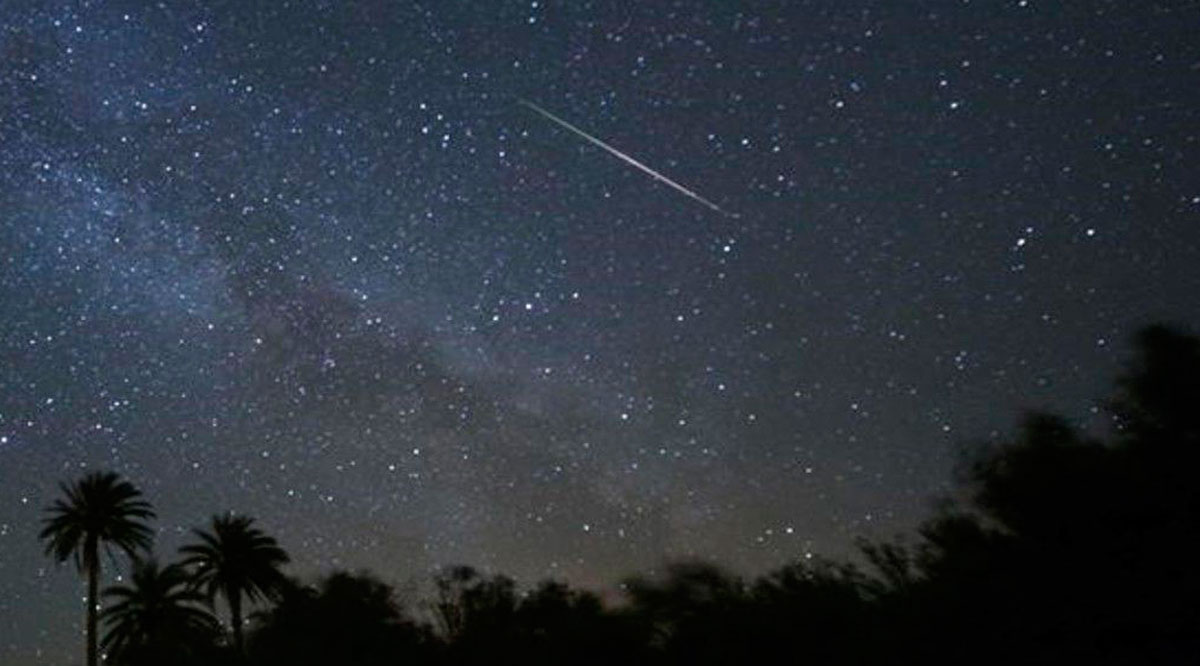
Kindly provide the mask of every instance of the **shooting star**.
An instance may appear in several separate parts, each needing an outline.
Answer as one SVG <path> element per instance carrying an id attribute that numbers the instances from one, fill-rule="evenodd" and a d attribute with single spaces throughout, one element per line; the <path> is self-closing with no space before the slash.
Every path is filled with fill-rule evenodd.
<path id="1" fill-rule="evenodd" d="M 614 156 L 646 173 L 692 199 L 721 214 L 733 218 L 739 218 L 739 214 L 724 210 L 721 207 L 623 152 L 586 132 L 537 105 L 525 99 L 518 99 L 519 103 L 602 148 Z"/>

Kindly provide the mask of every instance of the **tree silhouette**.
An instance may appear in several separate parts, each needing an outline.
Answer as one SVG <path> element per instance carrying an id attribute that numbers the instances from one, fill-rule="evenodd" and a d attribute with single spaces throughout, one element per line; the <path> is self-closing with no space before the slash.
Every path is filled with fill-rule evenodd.
<path id="1" fill-rule="evenodd" d="M 668 563 L 663 574 L 657 577 L 633 577 L 623 583 L 631 604 L 631 611 L 647 629 L 650 646 L 669 663 L 725 663 L 735 660 L 745 645 L 740 639 L 748 605 L 747 588 L 742 580 L 713 564 L 701 561 L 683 561 Z"/>
<path id="2" fill-rule="evenodd" d="M 1200 395 L 1200 338 L 1163 325 L 1155 325 L 1139 330 L 1134 341 L 1139 354 L 1117 381 L 1118 394 L 1109 402 L 1109 410 L 1117 421 L 1120 435 L 1126 440 L 1138 440 L 1141 446 L 1151 446 L 1155 443 L 1176 443 L 1177 453 L 1196 458 L 1195 448 L 1200 444 L 1200 409 L 1196 408 Z"/>
<path id="3" fill-rule="evenodd" d="M 39 537 L 46 542 L 46 552 L 61 563 L 72 557 L 78 569 L 87 579 L 86 644 L 86 662 L 88 666 L 96 666 L 98 658 L 97 638 L 98 585 L 101 567 L 100 556 L 101 544 L 110 549 L 113 545 L 133 558 L 139 550 L 147 550 L 152 542 L 152 532 L 144 521 L 155 516 L 148 502 L 141 499 L 141 492 L 114 472 L 91 472 L 76 482 L 59 484 L 65 499 L 58 499 L 48 508 Z"/>
<path id="4" fill-rule="evenodd" d="M 950 506 L 920 528 L 922 539 L 910 564 L 916 570 L 883 585 L 893 593 L 884 600 L 904 651 L 914 661 L 929 663 L 1024 663 L 1029 661 L 1096 664 L 1191 663 L 1200 649 L 1195 629 L 1200 623 L 1200 574 L 1195 565 L 1200 555 L 1200 491 L 1195 480 L 1200 441 L 1200 340 L 1158 325 L 1143 330 L 1135 337 L 1136 355 L 1117 383 L 1117 396 L 1108 403 L 1117 430 L 1108 442 L 1084 434 L 1062 417 L 1041 413 L 1027 415 L 1013 440 L 981 450 L 966 472 L 967 503 Z M 910 566 L 884 558 L 883 565 Z"/>
<path id="5" fill-rule="evenodd" d="M 341 663 L 369 666 L 400 663 L 422 663 L 432 659 L 434 641 L 429 627 L 418 624 L 406 617 L 391 587 L 369 574 L 337 572 L 327 577 L 316 587 L 288 586 L 276 606 L 256 616 L 248 647 L 253 663 L 265 666 L 313 666 Z"/>
<path id="6" fill-rule="evenodd" d="M 207 598 L 190 586 L 186 571 L 179 565 L 160 567 L 154 559 L 135 562 L 127 585 L 110 586 L 103 595 L 113 603 L 100 613 L 108 629 L 102 643 L 108 657 L 118 664 L 136 666 L 161 663 L 194 664 L 213 646 L 220 631 L 218 622 L 203 604 Z"/>
<path id="7" fill-rule="evenodd" d="M 437 596 L 434 606 L 434 613 L 442 634 L 447 640 L 460 644 L 483 640 L 486 635 L 502 631 L 510 624 L 516 609 L 515 581 L 502 575 L 486 577 L 472 567 L 459 565 L 447 568 L 434 577 Z"/>
<path id="8" fill-rule="evenodd" d="M 646 631 L 653 661 L 670 664 L 794 664 L 802 652 L 804 659 L 823 664 L 888 663 L 889 659 L 878 649 L 878 622 L 871 582 L 857 567 L 818 558 L 793 562 L 748 582 L 712 564 L 693 561 L 670 563 L 659 576 L 633 578 L 624 583 L 630 599 L 630 611 Z"/>
<path id="9" fill-rule="evenodd" d="M 464 664 L 490 662 L 498 655 L 511 653 L 517 602 L 515 583 L 512 579 L 502 575 L 486 576 L 470 566 L 452 566 L 438 573 L 434 581 L 437 598 L 433 605 L 434 615 L 442 637 L 447 641 L 451 661 Z"/>
<path id="10" fill-rule="evenodd" d="M 741 620 L 745 650 L 754 653 L 756 663 L 778 663 L 777 655 L 789 653 L 788 645 L 802 644 L 807 658 L 816 663 L 830 664 L 847 663 L 880 663 L 886 661 L 873 652 L 877 638 L 877 622 L 873 612 L 867 579 L 854 565 L 818 558 L 791 563 L 761 577 L 753 584 L 748 608 Z"/>
<path id="11" fill-rule="evenodd" d="M 524 594 L 518 594 L 513 579 L 500 575 L 486 576 L 470 566 L 451 566 L 435 575 L 436 600 L 432 606 L 433 614 L 446 647 L 445 657 L 448 662 L 463 665 L 504 663 L 539 664 L 582 664 L 643 663 L 646 656 L 646 633 L 631 615 L 610 613 L 595 594 L 572 589 L 562 583 L 546 581 Z"/>
<path id="12" fill-rule="evenodd" d="M 311 587 L 287 582 L 279 571 L 287 555 L 247 517 L 217 516 L 194 544 L 181 548 L 192 587 L 184 587 L 180 568 L 139 564 L 128 585 L 111 587 L 106 594 L 117 603 L 103 613 L 109 632 L 103 645 L 118 664 L 180 663 L 209 657 L 180 646 L 213 644 L 216 620 L 195 605 L 222 596 L 229 607 L 237 656 L 263 666 L 436 664 L 783 664 L 803 658 L 824 664 L 920 663 L 925 664 L 1191 664 L 1200 650 L 1200 486 L 1194 476 L 1200 457 L 1200 339 L 1163 327 L 1150 327 L 1136 336 L 1136 352 L 1107 404 L 1114 429 L 1110 437 L 1082 430 L 1063 417 L 1037 412 L 1026 415 L 1006 442 L 977 448 L 962 470 L 961 491 L 921 524 L 913 542 L 859 542 L 859 564 L 805 558 L 748 581 L 707 562 L 674 562 L 655 574 L 626 580 L 627 605 L 607 608 L 596 595 L 550 581 L 521 593 L 512 579 L 463 566 L 447 568 L 435 576 L 431 615 L 439 630 L 408 617 L 388 585 L 368 574 L 335 573 Z M 42 537 L 59 562 L 71 556 L 91 580 L 90 609 L 94 612 L 99 543 L 111 543 L 130 553 L 149 543 L 149 531 L 140 521 L 153 515 L 133 487 L 111 475 L 91 475 L 63 490 L 67 497 L 52 506 Z M 272 600 L 274 605 L 254 615 L 248 645 L 244 645 L 242 602 Z"/>
<path id="13" fill-rule="evenodd" d="M 244 654 L 243 619 L 242 603 L 244 598 L 252 603 L 260 600 L 276 598 L 285 580 L 279 568 L 290 560 L 274 539 L 255 527 L 252 517 L 228 514 L 213 516 L 209 530 L 197 529 L 192 530 L 199 543 L 182 546 L 179 551 L 184 557 L 182 564 L 188 568 L 195 586 L 203 588 L 211 603 L 218 595 L 224 598 L 229 609 L 235 648 L 239 655 Z"/>
<path id="14" fill-rule="evenodd" d="M 627 614 L 609 612 L 595 593 L 572 589 L 563 583 L 545 580 L 521 599 L 514 619 L 512 660 L 524 664 L 634 664 L 646 661 L 646 632 Z"/>

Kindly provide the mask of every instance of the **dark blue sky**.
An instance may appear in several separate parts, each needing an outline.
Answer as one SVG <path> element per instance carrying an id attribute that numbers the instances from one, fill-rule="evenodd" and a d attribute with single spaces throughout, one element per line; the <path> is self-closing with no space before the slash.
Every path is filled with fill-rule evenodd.
<path id="1" fill-rule="evenodd" d="M 0 661 L 17 665 L 65 663 L 81 655 L 82 582 L 42 555 L 35 532 L 58 482 L 99 467 L 126 474 L 158 508 L 159 551 L 168 558 L 192 526 L 229 509 L 253 514 L 294 556 L 293 574 L 367 566 L 392 581 L 424 580 L 435 567 L 463 561 L 532 580 L 550 575 L 597 588 L 676 556 L 703 555 L 750 574 L 809 553 L 844 556 L 856 537 L 906 533 L 951 486 L 960 443 L 1004 437 L 1023 408 L 1049 407 L 1099 432 L 1103 400 L 1135 327 L 1155 320 L 1200 324 L 1200 48 L 1196 2 L 938 2 L 568 3 L 134 2 L 0 3 Z M 526 98 L 739 216 L 723 217 L 518 103 Z"/>

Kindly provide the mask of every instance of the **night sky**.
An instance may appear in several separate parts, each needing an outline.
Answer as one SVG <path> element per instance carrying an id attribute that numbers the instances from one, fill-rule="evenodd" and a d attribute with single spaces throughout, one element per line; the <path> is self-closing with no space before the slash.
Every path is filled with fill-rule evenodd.
<path id="1" fill-rule="evenodd" d="M 45 556 L 35 534 L 60 481 L 110 467 L 137 483 L 158 510 L 158 550 L 166 557 L 213 512 L 248 512 L 292 554 L 294 575 L 367 567 L 398 585 L 461 562 L 532 581 L 549 575 L 598 589 L 674 557 L 707 556 L 749 575 L 810 554 L 845 557 L 856 537 L 907 533 L 952 486 L 963 443 L 1006 436 L 1023 408 L 1046 407 L 1101 432 L 1104 400 L 1136 327 L 1155 321 L 1200 324 L 1200 5 L 1194 2 L 895 1 L 726 2 L 24 2 L 0 0 L 0 661 L 14 665 L 62 663 L 82 659 L 83 581 Z M 654 169 L 730 214 L 714 211 L 519 102 L 525 99 Z"/>

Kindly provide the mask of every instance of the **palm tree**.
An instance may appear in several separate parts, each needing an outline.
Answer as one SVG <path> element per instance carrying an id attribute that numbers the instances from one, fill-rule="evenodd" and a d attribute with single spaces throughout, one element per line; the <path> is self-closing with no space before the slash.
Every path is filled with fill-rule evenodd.
<path id="1" fill-rule="evenodd" d="M 138 550 L 148 549 L 152 541 L 152 532 L 144 521 L 155 516 L 148 502 L 141 499 L 141 492 L 114 472 L 92 472 L 72 484 L 60 483 L 65 499 L 58 499 L 45 511 L 49 514 L 38 537 L 46 542 L 46 553 L 60 563 L 72 558 L 80 572 L 87 576 L 86 662 L 88 666 L 97 666 L 97 630 L 98 586 L 101 564 L 99 552 L 102 543 L 109 548 L 114 545 L 133 558 Z"/>
<path id="2" fill-rule="evenodd" d="M 192 530 L 201 543 L 182 546 L 179 551 L 185 556 L 183 564 L 191 569 L 194 586 L 203 587 L 211 603 L 217 595 L 223 596 L 229 608 L 235 647 L 239 654 L 244 654 L 242 602 L 243 596 L 251 602 L 275 598 L 287 581 L 278 568 L 289 561 L 289 557 L 274 539 L 254 526 L 252 517 L 230 514 L 212 517 L 210 532 L 200 529 Z"/>
<path id="3" fill-rule="evenodd" d="M 190 586 L 187 572 L 178 564 L 160 567 L 154 559 L 135 562 L 128 585 L 113 586 L 105 589 L 104 597 L 115 601 L 100 614 L 108 630 L 101 644 L 107 655 L 120 664 L 161 663 L 185 663 L 208 645 L 213 645 L 220 630 L 218 622 L 204 606 L 206 596 Z"/>

